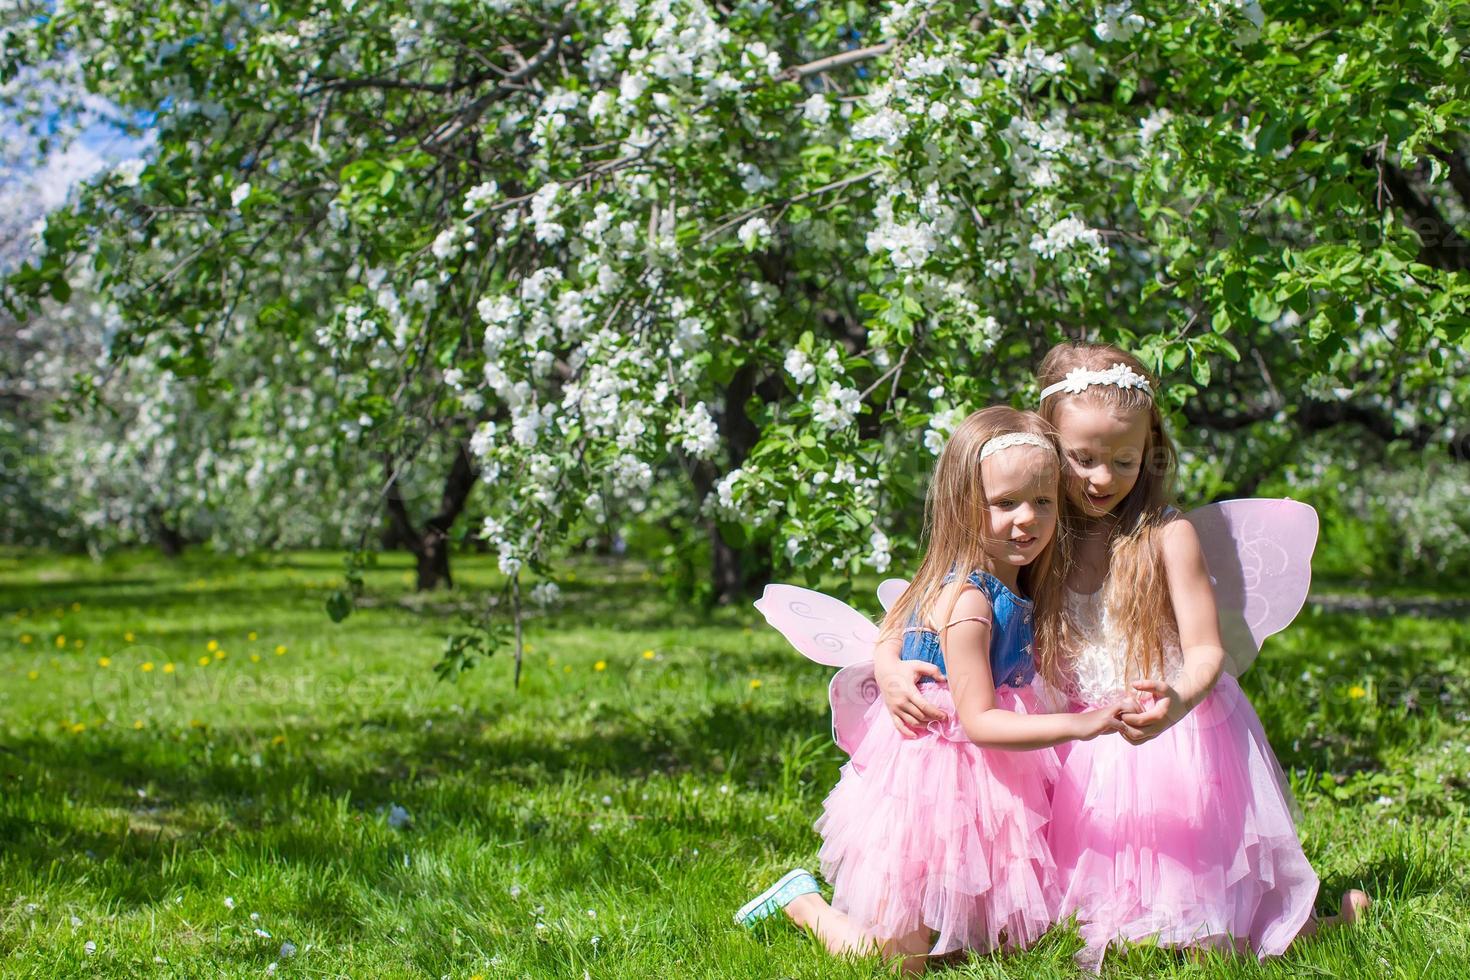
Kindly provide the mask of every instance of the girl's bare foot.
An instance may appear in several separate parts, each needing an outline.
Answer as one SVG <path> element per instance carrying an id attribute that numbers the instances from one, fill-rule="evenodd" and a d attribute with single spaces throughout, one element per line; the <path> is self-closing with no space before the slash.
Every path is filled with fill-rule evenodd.
<path id="1" fill-rule="evenodd" d="M 1340 904 L 1340 915 L 1337 920 L 1341 925 L 1353 925 L 1359 922 L 1365 915 L 1372 902 L 1369 896 L 1361 890 L 1351 889 L 1343 893 Z"/>

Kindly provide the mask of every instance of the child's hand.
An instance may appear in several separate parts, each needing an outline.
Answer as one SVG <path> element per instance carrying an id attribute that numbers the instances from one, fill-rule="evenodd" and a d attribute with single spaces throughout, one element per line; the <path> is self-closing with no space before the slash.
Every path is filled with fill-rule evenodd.
<path id="1" fill-rule="evenodd" d="M 1138 704 L 1131 698 L 1121 702 L 1079 713 L 1073 716 L 1076 720 L 1076 733 L 1073 737 L 1079 741 L 1088 741 L 1100 735 L 1112 732 L 1126 733 L 1126 726 L 1122 719 L 1125 712 L 1137 712 Z"/>
<path id="2" fill-rule="evenodd" d="M 875 668 L 875 678 L 892 721 L 904 737 L 911 737 L 931 720 L 938 721 L 948 717 L 945 712 L 928 701 L 919 691 L 917 685 L 919 678 L 925 676 L 938 680 L 944 676 L 936 665 L 916 660 L 899 660 L 896 664 Z"/>
<path id="3" fill-rule="evenodd" d="M 1143 709 L 1122 714 L 1121 720 L 1128 728 L 1122 733 L 1133 745 L 1142 744 L 1160 735 L 1186 714 L 1189 707 L 1174 689 L 1162 680 L 1144 679 L 1133 682 L 1132 687 L 1154 703 Z"/>

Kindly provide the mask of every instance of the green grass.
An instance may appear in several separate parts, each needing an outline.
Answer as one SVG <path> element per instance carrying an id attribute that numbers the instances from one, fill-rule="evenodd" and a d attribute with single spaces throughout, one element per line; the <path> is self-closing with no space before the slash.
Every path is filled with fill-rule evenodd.
<path id="1" fill-rule="evenodd" d="M 458 611 L 497 579 L 482 559 L 460 561 L 458 593 L 414 597 L 400 556 L 367 575 L 371 607 L 334 626 L 321 611 L 341 566 L 338 555 L 289 554 L 242 561 L 199 554 L 175 563 L 137 554 L 104 562 L 11 552 L 0 558 L 0 972 L 7 976 L 258 976 L 277 961 L 277 976 L 428 977 L 881 977 L 874 961 L 836 961 L 782 922 L 748 935 L 728 921 L 733 908 L 794 863 L 813 867 L 817 839 L 810 828 L 842 759 L 826 738 L 825 669 L 801 660 L 749 607 L 704 613 L 664 599 L 634 565 L 578 564 L 556 611 L 530 621 L 525 681 L 512 691 L 510 660 L 492 659 L 453 685 L 437 682 L 431 668 Z M 1470 976 L 1470 776 L 1470 627 L 1460 618 L 1380 618 L 1312 610 L 1272 643 L 1244 683 L 1300 793 L 1305 848 L 1324 881 L 1323 911 L 1345 887 L 1365 887 L 1378 901 L 1364 928 L 1324 936 L 1269 964 L 1139 949 L 1108 961 L 1107 976 L 1292 977 Z M 1013 958 L 975 958 L 943 976 L 1070 977 L 1076 932 L 1060 927 L 1037 949 Z M 396 803 L 412 820 L 391 827 L 387 809 Z"/>

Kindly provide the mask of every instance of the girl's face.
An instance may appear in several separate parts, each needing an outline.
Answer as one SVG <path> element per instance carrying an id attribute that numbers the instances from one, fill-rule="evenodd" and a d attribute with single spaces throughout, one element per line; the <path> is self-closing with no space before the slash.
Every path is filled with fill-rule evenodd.
<path id="1" fill-rule="evenodd" d="M 1068 500 L 1085 516 L 1095 518 L 1108 514 L 1122 502 L 1138 481 L 1150 430 L 1150 417 L 1148 411 L 1118 412 L 1109 408 L 1073 399 L 1059 406 L 1055 421 L 1064 462 L 1064 485 Z"/>
<path id="2" fill-rule="evenodd" d="M 981 462 L 981 475 L 987 500 L 985 553 L 999 562 L 1016 566 L 1028 565 L 1037 558 L 1052 539 L 1057 525 L 1057 498 L 1059 474 L 1055 456 L 1040 447 L 1023 445 L 1010 447 L 995 453 Z"/>

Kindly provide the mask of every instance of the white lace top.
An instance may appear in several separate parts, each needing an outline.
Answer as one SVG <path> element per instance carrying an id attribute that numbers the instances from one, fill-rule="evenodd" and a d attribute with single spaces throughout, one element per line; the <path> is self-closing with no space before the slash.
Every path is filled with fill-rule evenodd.
<path id="1" fill-rule="evenodd" d="M 1092 593 L 1080 593 L 1064 588 L 1067 615 L 1079 633 L 1080 644 L 1068 661 L 1069 695 L 1074 701 L 1091 705 L 1101 705 L 1122 696 L 1129 691 L 1126 665 L 1127 645 L 1122 633 L 1107 614 L 1102 589 Z M 1171 638 L 1165 645 L 1166 682 L 1174 683 L 1183 664 L 1182 652 L 1176 639 Z"/>

